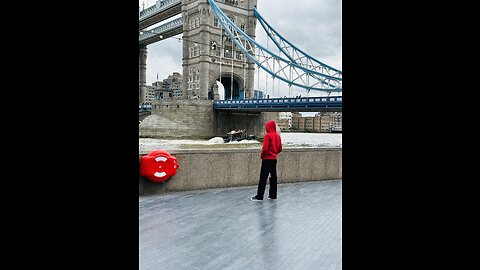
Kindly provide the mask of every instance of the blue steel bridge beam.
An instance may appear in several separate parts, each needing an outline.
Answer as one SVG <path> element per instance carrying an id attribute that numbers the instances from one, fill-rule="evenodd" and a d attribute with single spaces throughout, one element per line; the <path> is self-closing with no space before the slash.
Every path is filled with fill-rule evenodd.
<path id="1" fill-rule="evenodd" d="M 168 38 L 183 33 L 183 23 L 182 18 L 178 18 L 150 30 L 140 31 L 139 36 L 139 44 L 148 45 L 158 41 L 162 39 Z"/>
<path id="2" fill-rule="evenodd" d="M 257 19 L 260 23 L 268 36 L 285 56 L 293 62 L 299 65 L 308 69 L 339 78 L 341 81 L 341 71 L 331 67 L 317 60 L 304 52 L 285 39 L 274 29 L 268 24 L 258 12 L 256 8 L 254 10 L 254 14 Z M 326 84 L 329 84 L 329 81 L 324 79 L 321 76 L 316 78 Z M 328 85 L 332 87 L 335 87 L 335 85 Z"/>
<path id="3" fill-rule="evenodd" d="M 234 100 L 214 100 L 214 109 L 219 110 L 248 111 L 317 111 L 321 110 L 336 111 L 342 111 L 342 96 L 331 96 L 329 97 L 313 97 L 291 98 L 282 98 L 260 99 Z"/>
<path id="4" fill-rule="evenodd" d="M 273 77 L 277 78 L 287 83 L 287 84 L 297 86 L 309 90 L 317 90 L 327 92 L 341 92 L 341 78 L 336 77 L 310 70 L 295 63 L 288 59 L 279 56 L 265 48 L 247 35 L 236 26 L 221 10 L 215 3 L 213 0 L 208 0 L 211 7 L 222 26 L 228 35 L 237 46 L 247 57 Z M 286 68 L 290 68 L 297 77 L 292 78 L 285 73 Z M 279 71 L 277 72 L 272 71 L 273 61 L 279 67 Z M 255 47 L 259 50 L 259 54 L 255 54 Z"/>
<path id="5" fill-rule="evenodd" d="M 280 50 L 287 58 L 301 66 L 334 76 L 341 78 L 342 73 L 341 71 L 321 62 L 303 51 L 287 40 L 281 35 L 261 16 L 256 8 L 254 10 L 254 14 L 257 19 L 261 24 L 268 36 Z"/>
<path id="6" fill-rule="evenodd" d="M 163 21 L 181 13 L 181 8 L 182 0 L 165 0 L 161 1 L 159 0 L 153 5 L 139 12 L 139 30 L 144 29 L 157 23 Z"/>

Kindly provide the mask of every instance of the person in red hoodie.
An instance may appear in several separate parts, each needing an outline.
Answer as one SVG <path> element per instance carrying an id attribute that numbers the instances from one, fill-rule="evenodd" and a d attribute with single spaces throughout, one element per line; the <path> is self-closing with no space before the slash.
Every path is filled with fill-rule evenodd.
<path id="1" fill-rule="evenodd" d="M 249 199 L 254 201 L 258 201 L 263 200 L 263 198 L 266 186 L 266 183 L 269 173 L 270 175 L 269 199 L 277 199 L 277 173 L 276 168 L 277 160 L 277 156 L 282 150 L 282 144 L 280 135 L 277 132 L 277 126 L 275 121 L 271 120 L 266 123 L 266 134 L 264 138 L 262 149 L 260 156 L 262 160 L 260 174 L 260 178 L 258 186 L 257 195 Z"/>

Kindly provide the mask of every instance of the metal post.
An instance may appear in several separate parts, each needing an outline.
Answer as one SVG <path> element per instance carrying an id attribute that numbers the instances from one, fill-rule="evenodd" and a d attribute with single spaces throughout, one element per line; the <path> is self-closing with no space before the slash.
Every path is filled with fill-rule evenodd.
<path id="1" fill-rule="evenodd" d="M 267 98 L 269 96 L 268 93 L 268 72 L 264 72 L 266 73 L 266 86 L 265 90 L 267 94 Z M 267 51 L 268 49 L 268 35 L 266 40 L 267 42 Z M 267 61 L 268 63 L 268 60 Z"/>
<path id="2" fill-rule="evenodd" d="M 243 62 L 244 70 L 244 88 L 243 86 L 244 94 L 244 98 L 245 100 L 247 95 L 246 94 L 246 58 L 244 54 L 243 56 L 244 64 Z M 245 47 L 246 49 L 246 44 Z"/>
<path id="3" fill-rule="evenodd" d="M 260 90 L 259 83 L 260 83 L 259 80 L 260 76 L 259 75 L 260 67 L 261 66 L 257 65 L 257 88 L 258 92 Z M 259 48 L 257 48 L 258 50 L 258 55 L 260 55 Z"/>
<path id="4" fill-rule="evenodd" d="M 289 81 L 291 81 L 292 72 L 291 68 L 291 64 L 289 67 Z M 292 97 L 291 92 L 291 84 L 289 84 L 289 97 Z"/>
<path id="5" fill-rule="evenodd" d="M 277 89 L 279 97 L 281 97 L 280 92 L 280 80 L 277 80 Z"/>
<path id="6" fill-rule="evenodd" d="M 277 80 L 278 84 L 277 82 L 277 88 L 278 96 L 281 97 L 280 92 L 280 80 Z M 281 55 L 281 52 L 279 47 L 278 52 L 279 50 L 278 55 Z"/>
<path id="7" fill-rule="evenodd" d="M 221 81 L 222 75 L 222 63 L 223 59 L 222 55 L 223 51 L 223 30 L 222 25 L 219 20 L 221 33 L 220 50 L 220 77 L 219 79 L 220 83 L 222 86 L 223 88 L 223 85 Z M 225 97 L 225 93 L 224 94 L 224 99 Z M 225 87 L 224 90 L 225 91 Z"/>
<path id="8" fill-rule="evenodd" d="M 274 97 L 274 88 L 275 76 L 272 75 L 272 97 Z M 273 73 L 275 73 L 275 64 L 276 60 L 274 57 L 273 66 Z"/>
<path id="9" fill-rule="evenodd" d="M 147 58 L 147 46 L 145 45 L 140 45 L 139 48 L 139 99 L 139 103 L 143 103 L 146 102 L 146 93 L 147 89 L 146 84 L 146 74 L 147 66 L 146 62 Z"/>

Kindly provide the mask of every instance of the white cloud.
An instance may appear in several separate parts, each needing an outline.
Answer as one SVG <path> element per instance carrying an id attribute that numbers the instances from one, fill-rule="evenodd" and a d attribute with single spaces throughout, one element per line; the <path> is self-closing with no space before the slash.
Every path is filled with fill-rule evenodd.
<path id="1" fill-rule="evenodd" d="M 157 72 L 158 74 L 158 79 L 161 81 L 176 72 L 183 74 L 182 61 L 182 48 L 181 43 L 177 40 L 169 38 L 171 39 L 166 39 L 160 42 L 157 42 L 147 46 L 147 84 L 151 85 L 153 82 L 157 81 Z"/>

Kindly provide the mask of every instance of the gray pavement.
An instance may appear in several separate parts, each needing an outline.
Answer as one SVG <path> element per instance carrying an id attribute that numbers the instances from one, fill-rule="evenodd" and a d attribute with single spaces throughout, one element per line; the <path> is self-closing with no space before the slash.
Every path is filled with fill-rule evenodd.
<path id="1" fill-rule="evenodd" d="M 141 270 L 154 269 L 270 269 L 281 270 L 304 269 L 333 270 L 342 269 L 342 180 L 337 180 L 278 184 L 278 200 L 268 200 L 268 184 L 264 201 L 252 201 L 248 199 L 256 194 L 257 186 L 182 192 L 151 196 L 139 197 L 139 254 Z"/>

